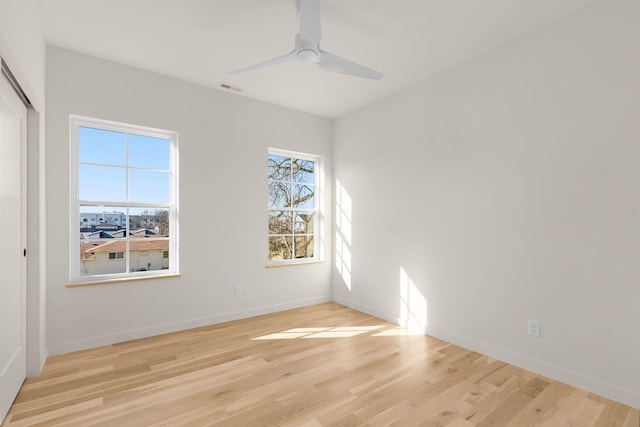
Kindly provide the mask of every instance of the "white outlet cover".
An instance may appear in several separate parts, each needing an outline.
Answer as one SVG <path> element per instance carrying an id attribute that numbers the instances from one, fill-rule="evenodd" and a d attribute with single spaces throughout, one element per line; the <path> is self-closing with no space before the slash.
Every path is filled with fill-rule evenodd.
<path id="1" fill-rule="evenodd" d="M 540 335 L 540 322 L 536 320 L 529 320 L 528 323 L 528 331 L 529 335 L 539 337 Z"/>

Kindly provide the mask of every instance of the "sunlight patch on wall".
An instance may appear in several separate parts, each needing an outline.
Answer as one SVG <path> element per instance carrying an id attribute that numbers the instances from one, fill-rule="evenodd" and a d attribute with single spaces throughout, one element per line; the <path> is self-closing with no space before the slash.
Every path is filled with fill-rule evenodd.
<path id="1" fill-rule="evenodd" d="M 427 325 L 427 300 L 403 267 L 400 267 L 400 275 L 399 279 L 400 289 L 400 324 L 408 329 L 424 333 Z"/>
<path id="2" fill-rule="evenodd" d="M 347 288 L 351 291 L 352 287 L 352 262 L 351 258 L 352 230 L 352 201 L 351 197 L 341 184 L 339 180 L 336 180 L 336 232 L 335 241 L 336 249 L 335 258 L 336 268 Z"/>

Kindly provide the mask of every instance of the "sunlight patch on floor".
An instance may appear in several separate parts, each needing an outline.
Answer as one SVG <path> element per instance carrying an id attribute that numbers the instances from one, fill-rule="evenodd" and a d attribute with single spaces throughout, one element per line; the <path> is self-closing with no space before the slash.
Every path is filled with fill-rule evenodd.
<path id="1" fill-rule="evenodd" d="M 378 324 L 373 326 L 352 326 L 330 327 L 295 328 L 294 328 L 254 338 L 254 340 L 273 340 L 282 339 L 313 338 L 344 338 L 351 337 L 379 330 L 386 327 Z M 377 334 L 373 336 L 379 336 Z"/>
<path id="2" fill-rule="evenodd" d="M 398 336 L 424 336 L 424 333 L 418 330 L 403 328 L 397 328 L 395 329 L 390 329 L 382 331 L 373 335 L 373 336 L 380 337 L 387 336 L 385 337 Z"/>

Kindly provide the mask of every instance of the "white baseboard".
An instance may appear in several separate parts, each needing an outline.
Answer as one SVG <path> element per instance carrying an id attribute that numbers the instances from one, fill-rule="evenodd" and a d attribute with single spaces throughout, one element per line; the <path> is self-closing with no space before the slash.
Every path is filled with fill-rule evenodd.
<path id="1" fill-rule="evenodd" d="M 401 323 L 399 316 L 384 312 L 368 306 L 361 304 L 349 299 L 340 297 L 334 297 L 332 301 L 337 303 L 348 307 L 361 312 L 365 313 L 398 325 Z"/>
<path id="2" fill-rule="evenodd" d="M 200 318 L 164 324 L 146 328 L 124 331 L 112 334 L 61 343 L 57 343 L 49 346 L 48 352 L 50 356 L 102 346 L 108 345 L 174 332 L 205 326 L 267 314 L 331 301 L 330 296 L 327 296 L 284 303 L 275 305 L 255 307 L 250 309 L 226 313 Z"/>
<path id="3" fill-rule="evenodd" d="M 449 333 L 444 330 L 428 326 L 425 330 L 425 334 L 513 365 L 565 383 L 572 386 L 594 393 L 636 408 L 640 408 L 640 392 L 624 388 L 587 376 L 580 374 L 513 352 L 465 337 Z M 336 297 L 332 301 L 396 324 L 400 324 L 400 318 L 396 315 L 385 313 L 375 308 L 364 305 L 348 299 Z"/>

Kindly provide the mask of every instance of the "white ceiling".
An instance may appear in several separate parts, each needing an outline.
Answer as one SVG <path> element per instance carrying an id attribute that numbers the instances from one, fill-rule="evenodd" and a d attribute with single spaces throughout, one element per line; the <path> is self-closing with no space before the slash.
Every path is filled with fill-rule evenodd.
<path id="1" fill-rule="evenodd" d="M 292 48 L 298 27 L 295 0 L 35 0 L 39 9 L 42 28 L 46 41 L 51 44 L 215 88 L 222 82 L 244 89 L 241 95 L 330 118 L 340 116 L 420 81 L 442 70 L 549 23 L 588 4 L 594 0 L 321 0 L 322 26 L 322 49 L 386 73 L 386 77 L 379 81 L 362 79 L 323 71 L 314 64 L 292 62 L 243 74 L 228 74 L 233 70 L 288 53 Z"/>

